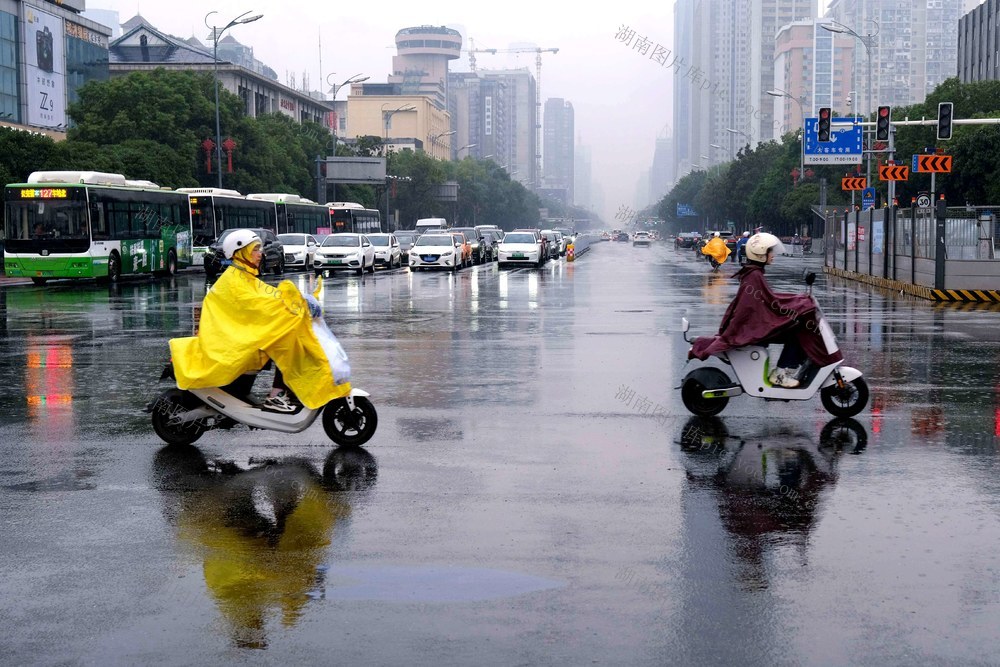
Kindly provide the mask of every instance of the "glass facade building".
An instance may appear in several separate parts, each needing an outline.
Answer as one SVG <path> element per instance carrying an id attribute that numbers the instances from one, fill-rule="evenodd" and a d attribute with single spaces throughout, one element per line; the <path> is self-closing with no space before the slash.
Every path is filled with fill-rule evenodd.
<path id="1" fill-rule="evenodd" d="M 0 10 L 0 120 L 16 123 L 20 122 L 18 48 L 18 16 Z"/>

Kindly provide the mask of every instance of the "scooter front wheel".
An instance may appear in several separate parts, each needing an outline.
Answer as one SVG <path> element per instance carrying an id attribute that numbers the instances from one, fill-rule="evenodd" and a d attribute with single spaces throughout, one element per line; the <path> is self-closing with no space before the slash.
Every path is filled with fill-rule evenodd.
<path id="1" fill-rule="evenodd" d="M 370 400 L 362 396 L 353 396 L 354 410 L 349 409 L 347 399 L 338 399 L 326 405 L 323 412 L 323 427 L 329 437 L 340 446 L 357 447 L 362 445 L 369 441 L 376 431 L 378 420 L 376 411 Z"/>
<path id="2" fill-rule="evenodd" d="M 153 429 L 160 438 L 170 446 L 184 446 L 192 444 L 199 439 L 206 429 L 198 422 L 172 423 L 178 414 L 196 408 L 201 403 L 198 399 L 188 392 L 177 389 L 171 389 L 166 391 L 158 397 L 151 407 L 151 418 Z"/>
<path id="3" fill-rule="evenodd" d="M 821 398 L 824 408 L 832 414 L 838 417 L 852 417 L 858 414 L 866 407 L 869 397 L 869 390 L 865 381 L 861 376 L 851 381 L 844 381 L 842 388 L 835 384 L 821 389 Z"/>
<path id="4" fill-rule="evenodd" d="M 681 389 L 681 395 L 684 405 L 692 414 L 703 417 L 709 417 L 717 415 L 723 411 L 729 402 L 729 397 L 713 398 L 709 399 L 702 397 L 702 392 L 708 388 L 698 379 L 688 377 L 684 382 Z"/>

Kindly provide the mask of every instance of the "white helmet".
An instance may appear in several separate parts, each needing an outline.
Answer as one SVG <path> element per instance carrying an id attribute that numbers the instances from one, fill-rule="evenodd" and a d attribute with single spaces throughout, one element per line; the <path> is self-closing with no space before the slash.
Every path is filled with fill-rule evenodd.
<path id="1" fill-rule="evenodd" d="M 778 237 L 766 232 L 761 232 L 750 237 L 745 246 L 745 251 L 748 259 L 760 262 L 766 262 L 768 251 L 772 251 L 776 253 L 784 253 L 784 247 Z"/>
<path id="2" fill-rule="evenodd" d="M 750 236 L 750 232 L 748 231 L 744 231 L 742 235 L 744 237 L 748 237 Z"/>
<path id="3" fill-rule="evenodd" d="M 717 231 L 713 233 L 713 237 L 720 237 L 720 233 Z"/>
<path id="4" fill-rule="evenodd" d="M 225 258 L 231 260 L 235 252 L 241 248 L 252 246 L 254 242 L 262 244 L 260 237 L 254 232 L 248 229 L 238 229 L 227 235 L 223 242 L 222 247 Z"/>

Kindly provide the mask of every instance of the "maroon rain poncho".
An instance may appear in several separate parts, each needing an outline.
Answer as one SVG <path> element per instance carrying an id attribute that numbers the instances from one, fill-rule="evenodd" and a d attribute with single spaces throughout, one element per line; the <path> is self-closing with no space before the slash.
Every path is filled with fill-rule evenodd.
<path id="1" fill-rule="evenodd" d="M 716 336 L 695 338 L 690 354 L 701 360 L 733 348 L 756 344 L 797 342 L 811 361 L 822 367 L 843 359 L 840 352 L 828 353 L 815 317 L 816 305 L 808 294 L 777 293 L 772 291 L 764 276 L 763 265 L 750 263 L 733 276 L 740 280 L 739 291 L 725 312 L 719 331 Z"/>

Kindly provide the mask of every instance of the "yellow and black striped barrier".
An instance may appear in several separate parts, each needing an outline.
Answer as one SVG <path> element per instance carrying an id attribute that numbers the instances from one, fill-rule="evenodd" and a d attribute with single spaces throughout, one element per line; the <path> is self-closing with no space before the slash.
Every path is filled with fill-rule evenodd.
<path id="1" fill-rule="evenodd" d="M 1000 304 L 1000 290 L 940 290 L 886 278 L 857 273 L 833 267 L 824 267 L 824 272 L 842 278 L 854 280 L 896 292 L 901 292 L 936 302 L 953 303 L 977 303 Z"/>

